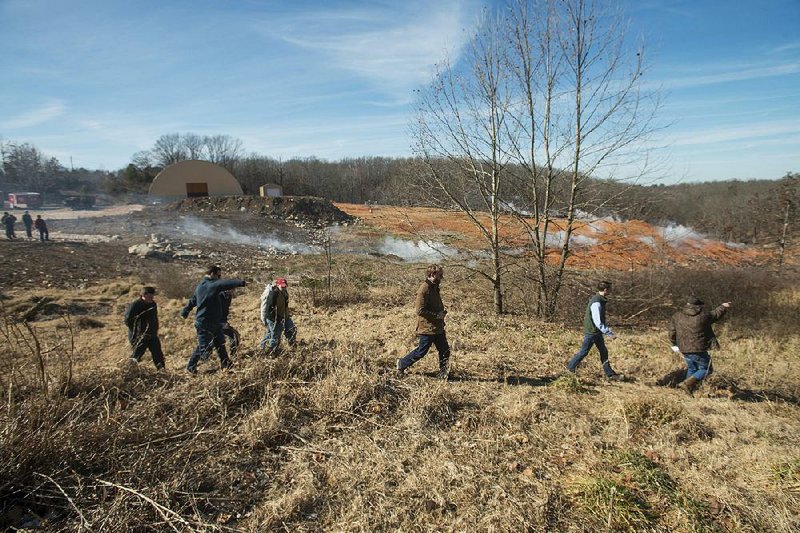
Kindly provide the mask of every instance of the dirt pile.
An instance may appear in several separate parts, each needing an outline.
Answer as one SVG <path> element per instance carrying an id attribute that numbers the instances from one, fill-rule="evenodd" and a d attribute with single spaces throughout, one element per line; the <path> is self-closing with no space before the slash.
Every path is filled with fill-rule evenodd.
<path id="1" fill-rule="evenodd" d="M 226 196 L 218 197 L 186 198 L 167 205 L 165 209 L 176 210 L 182 212 L 218 212 L 222 213 L 245 212 L 289 220 L 294 220 L 321 225 L 340 224 L 348 224 L 354 222 L 354 217 L 342 211 L 327 199 L 303 196 L 287 197 Z"/>

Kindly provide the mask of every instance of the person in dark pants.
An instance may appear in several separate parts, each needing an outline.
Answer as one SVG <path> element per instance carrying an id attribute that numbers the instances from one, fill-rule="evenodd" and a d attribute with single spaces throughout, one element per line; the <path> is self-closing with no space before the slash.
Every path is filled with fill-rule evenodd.
<path id="1" fill-rule="evenodd" d="M 33 220 L 31 216 L 27 210 L 26 210 L 22 216 L 22 221 L 24 225 L 26 233 L 26 236 L 29 240 L 32 239 L 32 234 Z"/>
<path id="2" fill-rule="evenodd" d="M 228 338 L 231 357 L 235 357 L 240 343 L 240 336 L 237 330 L 230 325 L 229 320 L 229 313 L 231 304 L 233 297 L 232 291 L 222 291 L 220 294 L 220 299 L 222 307 L 222 332 L 224 336 Z"/>
<path id="3" fill-rule="evenodd" d="M 146 350 L 150 351 L 154 364 L 158 370 L 163 370 L 165 366 L 164 356 L 158 334 L 159 325 L 157 305 L 154 299 L 156 291 L 154 287 L 144 286 L 139 298 L 128 306 L 124 317 L 124 321 L 128 329 L 128 337 L 133 349 L 131 358 L 138 363 Z"/>
<path id="4" fill-rule="evenodd" d="M 437 376 L 441 379 L 447 380 L 449 373 L 449 366 L 450 350 L 445 331 L 445 316 L 447 312 L 443 304 L 440 294 L 440 284 L 443 278 L 443 268 L 439 265 L 428 265 L 426 272 L 426 279 L 419 287 L 416 294 L 415 306 L 417 318 L 416 323 L 416 332 L 419 337 L 418 346 L 404 357 L 397 360 L 396 367 L 398 377 L 403 377 L 409 367 L 426 355 L 432 345 L 436 346 L 439 358 L 439 370 Z"/>
<path id="5" fill-rule="evenodd" d="M 187 371 L 194 374 L 198 363 L 204 354 L 209 355 L 212 349 L 216 349 L 223 369 L 229 369 L 232 365 L 225 344 L 225 337 L 222 331 L 222 304 L 220 296 L 221 292 L 246 285 L 245 281 L 236 279 L 226 280 L 221 280 L 221 267 L 215 265 L 209 267 L 204 278 L 197 286 L 193 294 L 181 312 L 183 319 L 187 318 L 192 309 L 196 307 L 195 318 L 195 325 L 199 343 L 191 355 L 187 365 Z"/>
<path id="6" fill-rule="evenodd" d="M 49 241 L 49 234 L 46 222 L 41 217 L 41 215 L 37 215 L 37 217 L 34 223 L 34 227 L 38 230 L 40 237 L 40 241 L 44 242 L 45 241 Z"/>
<path id="7" fill-rule="evenodd" d="M 584 319 L 584 335 L 583 342 L 579 350 L 570 360 L 567 364 L 567 370 L 574 374 L 579 363 L 586 357 L 593 346 L 597 347 L 606 378 L 612 380 L 621 381 L 625 378 L 614 371 L 608 359 L 608 351 L 605 344 L 604 335 L 612 339 L 616 337 L 606 323 L 606 309 L 607 297 L 610 293 L 612 284 L 606 280 L 598 283 L 598 292 L 589 301 L 586 308 Z"/>
<path id="8" fill-rule="evenodd" d="M 16 238 L 14 230 L 14 225 L 17 219 L 13 214 L 9 214 L 8 212 L 4 212 L 2 219 L 2 223 L 5 228 L 5 233 L 8 240 L 13 240 Z"/>
<path id="9" fill-rule="evenodd" d="M 687 365 L 686 379 L 680 385 L 688 395 L 692 395 L 705 377 L 711 373 L 711 360 L 708 350 L 719 345 L 711 325 L 721 319 L 731 306 L 730 302 L 723 303 L 712 311 L 705 311 L 703 301 L 696 297 L 691 296 L 683 308 L 672 316 L 669 329 L 669 338 L 672 345 L 672 350 L 683 355 Z"/>
<path id="10" fill-rule="evenodd" d="M 284 278 L 279 278 L 267 286 L 261 296 L 260 314 L 262 324 L 267 327 L 265 334 L 259 345 L 261 349 L 272 353 L 280 348 L 281 335 L 285 334 L 287 341 L 290 346 L 294 345 L 297 333 L 297 329 L 290 315 L 289 308 L 288 281 Z"/>

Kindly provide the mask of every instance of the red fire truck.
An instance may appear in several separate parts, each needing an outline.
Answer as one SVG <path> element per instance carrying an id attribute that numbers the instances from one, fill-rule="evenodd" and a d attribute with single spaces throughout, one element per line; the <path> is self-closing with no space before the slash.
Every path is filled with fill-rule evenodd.
<path id="1" fill-rule="evenodd" d="M 7 199 L 4 202 L 8 208 L 15 209 L 36 209 L 42 207 L 42 201 L 40 193 L 30 192 L 17 192 L 15 193 L 8 193 Z"/>

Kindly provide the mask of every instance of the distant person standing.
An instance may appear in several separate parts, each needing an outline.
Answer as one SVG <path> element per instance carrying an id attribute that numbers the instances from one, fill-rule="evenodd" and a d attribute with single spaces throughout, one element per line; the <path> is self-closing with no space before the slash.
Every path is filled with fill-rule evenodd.
<path id="1" fill-rule="evenodd" d="M 39 231 L 40 241 L 44 242 L 45 241 L 49 241 L 49 234 L 47 226 L 45 220 L 41 218 L 41 215 L 37 215 L 37 217 L 34 223 L 34 227 Z"/>
<path id="2" fill-rule="evenodd" d="M 711 373 L 711 360 L 708 350 L 719 346 L 711 325 L 723 317 L 731 306 L 731 302 L 725 302 L 711 311 L 705 311 L 703 301 L 693 295 L 688 300 L 684 307 L 672 316 L 669 328 L 669 338 L 672 345 L 672 350 L 683 355 L 687 366 L 686 379 L 679 385 L 691 396 L 705 377 Z"/>
<path id="3" fill-rule="evenodd" d="M 154 299 L 156 292 L 155 287 L 145 286 L 142 290 L 139 298 L 128 306 L 124 317 L 124 321 L 128 329 L 128 337 L 133 350 L 130 357 L 138 363 L 146 350 L 150 351 L 155 366 L 159 371 L 165 368 L 164 356 L 158 334 L 159 325 L 157 305 Z"/>
<path id="4" fill-rule="evenodd" d="M 246 286 L 245 280 L 221 280 L 221 267 L 215 265 L 209 267 L 204 278 L 197 286 L 193 294 L 181 312 L 183 319 L 187 318 L 192 309 L 196 307 L 195 318 L 195 326 L 199 343 L 191 355 L 187 365 L 187 371 L 194 374 L 198 363 L 204 355 L 208 356 L 213 348 L 217 350 L 222 369 L 229 369 L 232 365 L 225 344 L 225 337 L 222 330 L 222 321 L 223 311 L 220 293 L 227 290 Z"/>
<path id="5" fill-rule="evenodd" d="M 240 334 L 229 322 L 229 316 L 230 308 L 233 298 L 233 291 L 228 290 L 220 292 L 220 299 L 222 307 L 222 332 L 224 336 L 228 338 L 231 357 L 235 357 L 240 343 Z"/>
<path id="6" fill-rule="evenodd" d="M 431 346 L 435 345 L 438 353 L 439 361 L 439 369 L 437 377 L 446 380 L 449 375 L 449 359 L 451 354 L 445 331 L 445 317 L 447 312 L 440 296 L 440 285 L 444 275 L 442 266 L 434 264 L 428 266 L 426 272 L 426 278 L 418 288 L 415 300 L 416 326 L 415 331 L 419 337 L 418 346 L 404 357 L 397 360 L 396 367 L 398 377 L 403 377 L 411 366 L 427 354 Z"/>
<path id="7" fill-rule="evenodd" d="M 281 335 L 285 334 L 287 341 L 290 346 L 294 345 L 297 333 L 297 329 L 290 315 L 289 306 L 288 281 L 284 278 L 279 278 L 267 285 L 260 298 L 260 315 L 262 324 L 266 327 L 266 332 L 259 345 L 262 350 L 266 349 L 271 352 L 280 347 Z"/>
<path id="8" fill-rule="evenodd" d="M 14 231 L 14 225 L 17 219 L 13 214 L 9 214 L 8 212 L 4 212 L 4 214 L 1 220 L 3 224 L 5 229 L 5 233 L 8 240 L 14 240 L 16 237 Z"/>
<path id="9" fill-rule="evenodd" d="M 26 210 L 22 216 L 22 221 L 24 225 L 27 239 L 32 239 L 32 234 L 33 220 L 31 216 L 27 210 Z"/>
<path id="10" fill-rule="evenodd" d="M 625 378 L 614 371 L 608 359 L 608 350 L 605 343 L 604 336 L 614 339 L 614 334 L 606 322 L 606 311 L 607 297 L 611 292 L 612 284 L 607 281 L 600 281 L 597 287 L 597 293 L 591 297 L 586 307 L 584 318 L 584 333 L 583 342 L 579 350 L 570 360 L 567 364 L 567 370 L 574 374 L 578 365 L 586 357 L 593 346 L 597 347 L 605 376 L 610 380 L 621 381 Z"/>

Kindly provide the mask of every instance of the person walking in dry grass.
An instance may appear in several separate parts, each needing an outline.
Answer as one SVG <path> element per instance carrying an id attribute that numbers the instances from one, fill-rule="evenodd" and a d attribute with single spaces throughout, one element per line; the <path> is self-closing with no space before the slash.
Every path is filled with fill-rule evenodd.
<path id="1" fill-rule="evenodd" d="M 682 354 L 687 365 L 687 372 L 686 379 L 679 385 L 691 396 L 705 377 L 711 373 L 711 358 L 707 350 L 720 347 L 711 325 L 723 317 L 731 306 L 730 302 L 723 303 L 712 311 L 705 311 L 703 301 L 692 295 L 683 308 L 672 316 L 669 328 L 669 338 L 674 352 Z"/>
<path id="2" fill-rule="evenodd" d="M 260 316 L 262 324 L 266 327 L 266 332 L 259 345 L 261 349 L 273 353 L 279 349 L 282 335 L 285 334 L 287 341 L 290 346 L 294 345 L 297 333 L 297 329 L 290 316 L 289 307 L 288 282 L 285 278 L 279 278 L 266 286 L 260 298 Z"/>
<path id="3" fill-rule="evenodd" d="M 612 339 L 616 337 L 606 322 L 606 311 L 607 297 L 611 292 L 612 284 L 606 280 L 598 283 L 598 293 L 592 296 L 587 305 L 584 318 L 584 340 L 579 350 L 570 360 L 567 364 L 567 370 L 574 375 L 577 365 L 586 357 L 593 346 L 597 347 L 606 378 L 610 380 L 623 381 L 624 377 L 614 371 L 608 359 L 608 351 L 605 344 L 604 335 Z"/>
<path id="4" fill-rule="evenodd" d="M 216 349 L 223 369 L 229 369 L 232 365 L 226 348 L 222 322 L 223 309 L 220 297 L 221 292 L 246 285 L 245 281 L 236 279 L 226 280 L 221 279 L 221 267 L 213 265 L 207 269 L 205 277 L 197 286 L 194 293 L 180 313 L 183 318 L 187 318 L 192 309 L 196 307 L 195 318 L 195 327 L 197 331 L 198 343 L 187 364 L 187 371 L 192 374 L 196 373 L 197 364 L 204 355 L 210 354 L 212 349 Z"/>
<path id="5" fill-rule="evenodd" d="M 159 370 L 163 370 L 165 366 L 164 356 L 158 334 L 159 325 L 157 305 L 154 299 L 156 292 L 155 288 L 151 286 L 144 286 L 139 297 L 127 307 L 124 317 L 124 321 L 128 329 L 128 336 L 132 349 L 131 359 L 138 363 L 146 350 L 150 351 L 155 367 Z"/>
<path id="6" fill-rule="evenodd" d="M 417 318 L 416 325 L 416 332 L 419 337 L 419 345 L 404 357 L 397 360 L 396 366 L 398 377 L 403 377 L 409 367 L 426 355 L 432 345 L 436 346 L 439 358 L 439 370 L 437 376 L 441 379 L 447 380 L 449 373 L 449 365 L 450 351 L 445 332 L 445 318 L 447 311 L 444 306 L 440 294 L 440 285 L 443 278 L 443 268 L 436 264 L 427 266 L 426 279 L 420 286 L 416 294 L 415 306 Z"/>

